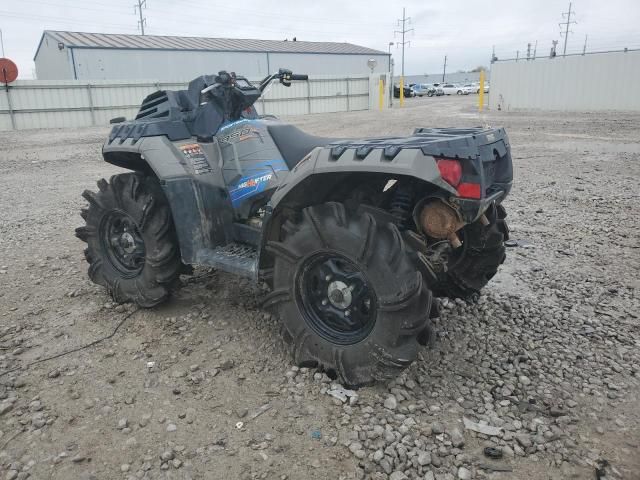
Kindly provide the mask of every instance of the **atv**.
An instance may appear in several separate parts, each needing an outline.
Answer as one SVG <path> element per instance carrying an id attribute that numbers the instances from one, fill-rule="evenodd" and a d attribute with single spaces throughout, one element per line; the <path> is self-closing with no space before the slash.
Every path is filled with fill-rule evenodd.
<path id="1" fill-rule="evenodd" d="M 418 128 L 408 137 L 345 139 L 312 136 L 271 116 L 259 116 L 253 105 L 274 79 L 286 86 L 308 77 L 282 69 L 254 85 L 245 78 L 225 71 L 192 80 L 185 91 L 157 91 L 145 98 L 135 119 L 114 124 L 103 148 L 104 161 L 131 171 L 97 181 L 98 191 L 82 193 L 89 205 L 80 212 L 86 223 L 75 234 L 88 244 L 85 252 L 90 280 L 107 288 L 115 302 L 134 302 L 148 308 L 164 302 L 191 266 L 206 266 L 249 278 L 270 289 L 263 304 L 281 316 L 284 337 L 298 366 L 314 366 L 352 387 L 393 377 L 410 364 L 430 338 L 430 319 L 438 313 L 432 296 L 467 297 L 476 295 L 494 275 L 505 258 L 504 241 L 509 237 L 502 202 L 512 186 L 512 164 L 507 136 L 502 128 Z"/>

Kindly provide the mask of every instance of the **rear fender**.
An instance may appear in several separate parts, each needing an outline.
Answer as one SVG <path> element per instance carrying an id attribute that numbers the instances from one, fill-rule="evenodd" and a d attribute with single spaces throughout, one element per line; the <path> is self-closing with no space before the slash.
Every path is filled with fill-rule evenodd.
<path id="1" fill-rule="evenodd" d="M 333 155 L 330 147 L 324 148 L 318 147 L 301 160 L 287 176 L 271 198 L 270 207 L 264 220 L 260 252 L 260 269 L 263 275 L 267 277 L 273 261 L 272 257 L 264 248 L 269 241 L 279 241 L 281 228 L 287 212 L 298 211 L 304 207 L 326 201 L 334 187 L 349 174 L 360 173 L 365 174 L 376 173 L 387 175 L 391 178 L 400 177 L 412 177 L 432 186 L 445 194 L 456 195 L 457 191 L 442 179 L 434 157 L 423 154 L 420 149 L 402 149 L 391 159 L 384 155 L 384 148 L 372 149 L 364 155 L 355 149 L 346 149 L 338 155 Z"/>
<path id="2" fill-rule="evenodd" d="M 415 178 L 431 184 L 453 195 L 457 195 L 457 191 L 450 185 L 442 179 L 434 157 L 423 154 L 420 149 L 401 149 L 396 156 L 390 159 L 386 157 L 382 148 L 372 148 L 366 155 L 356 149 L 350 148 L 346 149 L 339 155 L 332 154 L 332 148 L 319 148 L 314 150 L 301 161 L 295 167 L 280 185 L 272 197 L 271 204 L 274 211 L 284 202 L 292 191 L 310 176 L 332 173 L 378 173 L 387 174 L 391 177 L 403 176 Z"/>

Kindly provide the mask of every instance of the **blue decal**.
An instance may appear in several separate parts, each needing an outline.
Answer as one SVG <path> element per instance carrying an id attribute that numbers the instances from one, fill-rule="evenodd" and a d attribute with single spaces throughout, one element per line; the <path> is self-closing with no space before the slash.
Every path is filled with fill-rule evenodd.
<path id="1" fill-rule="evenodd" d="M 269 182 L 274 176 L 271 170 L 262 170 L 246 176 L 239 179 L 237 184 L 236 184 L 230 188 L 230 195 L 232 204 L 235 208 L 245 199 L 261 192 L 264 191 Z"/>

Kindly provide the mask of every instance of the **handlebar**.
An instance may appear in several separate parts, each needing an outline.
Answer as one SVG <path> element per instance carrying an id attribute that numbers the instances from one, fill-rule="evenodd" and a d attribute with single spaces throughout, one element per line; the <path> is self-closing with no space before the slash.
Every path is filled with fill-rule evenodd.
<path id="1" fill-rule="evenodd" d="M 290 77 L 291 80 L 298 81 L 296 80 L 304 81 L 308 80 L 308 75 L 296 74 L 291 74 Z"/>

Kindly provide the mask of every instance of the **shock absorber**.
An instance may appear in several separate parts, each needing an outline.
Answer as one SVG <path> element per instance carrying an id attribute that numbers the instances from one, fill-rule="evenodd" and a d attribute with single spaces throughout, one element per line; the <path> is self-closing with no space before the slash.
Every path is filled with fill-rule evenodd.
<path id="1" fill-rule="evenodd" d="M 400 184 L 393 194 L 390 204 L 390 213 L 395 217 L 397 226 L 402 229 L 407 228 L 407 221 L 411 214 L 411 209 L 413 204 L 414 196 L 413 190 L 410 185 Z"/>

